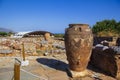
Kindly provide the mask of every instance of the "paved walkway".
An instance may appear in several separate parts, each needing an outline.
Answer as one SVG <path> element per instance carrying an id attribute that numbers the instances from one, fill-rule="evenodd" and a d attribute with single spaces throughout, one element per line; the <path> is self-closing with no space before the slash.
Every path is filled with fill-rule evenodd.
<path id="1" fill-rule="evenodd" d="M 48 56 L 43 57 L 33 57 L 35 56 L 27 58 L 29 61 L 29 65 L 25 67 L 21 67 L 20 78 L 20 80 L 117 80 L 109 76 L 104 75 L 100 73 L 97 73 L 91 70 L 88 70 L 94 74 L 98 74 L 97 75 L 99 79 L 95 79 L 94 77 L 90 76 L 89 76 L 82 78 L 70 78 L 67 73 L 66 68 L 68 68 L 68 65 L 66 61 L 66 58 L 60 58 L 60 56 L 57 56 L 57 58 L 53 57 L 49 57 L 51 56 L 47 57 Z M 14 65 L 14 58 L 5 58 L 0 59 L 0 80 L 15 80 L 13 79 L 14 75 L 14 71 L 13 73 Z"/>
<path id="2" fill-rule="evenodd" d="M 9 68 L 8 69 L 6 68 L 4 69 L 0 69 L 0 80 L 14 80 L 13 77 L 14 79 L 14 74 L 13 69 Z M 46 79 L 41 79 L 38 77 L 34 75 L 26 73 L 26 72 L 21 70 L 20 75 L 20 80 L 44 80 Z M 8 70 L 8 71 L 7 72 L 7 70 Z"/>

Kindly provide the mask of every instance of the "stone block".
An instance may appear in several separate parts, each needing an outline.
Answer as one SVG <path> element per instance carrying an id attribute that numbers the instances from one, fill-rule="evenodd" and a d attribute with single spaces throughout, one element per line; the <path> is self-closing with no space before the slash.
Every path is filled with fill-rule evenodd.
<path id="1" fill-rule="evenodd" d="M 98 48 L 94 48 L 96 49 L 93 49 L 90 61 L 90 65 L 91 64 L 96 67 L 103 71 L 104 72 L 108 75 L 113 76 L 111 77 L 119 78 L 120 76 L 120 55 L 119 54 L 115 54 L 117 53 L 112 49 L 109 48 L 104 50 Z"/>

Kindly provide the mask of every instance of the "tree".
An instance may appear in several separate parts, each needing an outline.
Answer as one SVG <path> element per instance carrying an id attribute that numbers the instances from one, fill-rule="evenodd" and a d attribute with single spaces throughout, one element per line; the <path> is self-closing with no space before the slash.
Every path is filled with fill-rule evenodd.
<path id="1" fill-rule="evenodd" d="M 116 28 L 118 33 L 120 34 L 120 20 L 117 24 Z"/>
<path id="2" fill-rule="evenodd" d="M 64 36 L 65 35 L 61 33 L 57 33 L 53 35 L 56 37 L 63 38 Z"/>
<path id="3" fill-rule="evenodd" d="M 7 33 L 5 32 L 0 32 L 0 36 L 7 36 Z"/>
<path id="4" fill-rule="evenodd" d="M 118 36 L 116 35 L 120 34 L 120 22 L 116 22 L 113 18 L 112 20 L 105 20 L 97 22 L 96 23 L 93 27 L 92 29 L 93 33 L 97 35 L 98 36 L 103 36 L 101 35 L 110 36 Z"/>
<path id="5" fill-rule="evenodd" d="M 10 32 L 6 35 L 10 36 L 14 34 L 13 32 Z"/>

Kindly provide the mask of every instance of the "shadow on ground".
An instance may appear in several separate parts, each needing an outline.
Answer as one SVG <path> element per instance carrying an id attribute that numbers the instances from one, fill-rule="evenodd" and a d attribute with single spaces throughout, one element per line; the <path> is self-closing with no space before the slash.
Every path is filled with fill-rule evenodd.
<path id="1" fill-rule="evenodd" d="M 70 78 L 71 76 L 71 74 L 68 69 L 68 64 L 65 63 L 65 62 L 58 60 L 54 59 L 42 58 L 37 58 L 36 61 L 51 68 L 55 68 L 54 69 L 66 72 L 66 73 Z"/>
<path id="2" fill-rule="evenodd" d="M 68 69 L 68 64 L 65 63 L 65 62 L 58 60 L 54 59 L 42 58 L 37 58 L 36 61 L 42 64 L 55 69 L 57 70 L 66 71 L 67 67 Z"/>

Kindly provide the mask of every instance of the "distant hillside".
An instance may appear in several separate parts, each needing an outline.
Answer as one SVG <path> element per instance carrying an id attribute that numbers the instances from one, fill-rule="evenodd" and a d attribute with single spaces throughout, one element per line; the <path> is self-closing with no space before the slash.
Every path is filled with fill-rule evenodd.
<path id="1" fill-rule="evenodd" d="M 5 33 L 14 32 L 12 30 L 4 28 L 0 28 L 0 32 L 7 32 Z"/>

